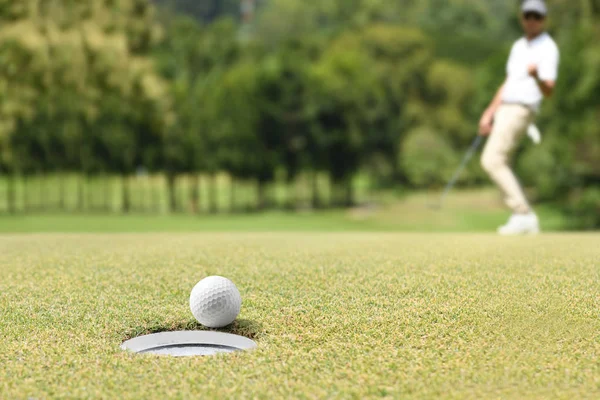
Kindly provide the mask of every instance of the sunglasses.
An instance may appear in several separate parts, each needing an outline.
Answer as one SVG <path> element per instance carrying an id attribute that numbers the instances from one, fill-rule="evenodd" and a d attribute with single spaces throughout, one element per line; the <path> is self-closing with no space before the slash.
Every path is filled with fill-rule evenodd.
<path id="1" fill-rule="evenodd" d="M 544 20 L 545 17 L 542 15 L 538 13 L 534 12 L 528 12 L 523 15 L 525 20 L 531 20 L 540 21 Z"/>

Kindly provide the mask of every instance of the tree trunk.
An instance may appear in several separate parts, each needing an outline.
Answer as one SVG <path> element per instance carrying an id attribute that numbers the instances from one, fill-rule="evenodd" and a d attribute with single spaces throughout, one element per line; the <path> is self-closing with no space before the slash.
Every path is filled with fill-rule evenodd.
<path id="1" fill-rule="evenodd" d="M 127 174 L 123 174 L 122 177 L 123 190 L 122 195 L 122 211 L 125 213 L 129 213 L 131 209 L 130 185 L 129 178 Z"/>
<path id="2" fill-rule="evenodd" d="M 264 210 L 266 206 L 266 184 L 263 182 L 259 180 L 258 185 L 258 196 L 257 209 L 260 211 Z"/>
<path id="3" fill-rule="evenodd" d="M 295 203 L 295 192 L 294 188 L 293 181 L 289 181 L 286 179 L 284 186 L 285 192 L 284 196 L 283 205 L 284 210 L 288 210 L 289 211 L 294 209 Z"/>
<path id="4" fill-rule="evenodd" d="M 192 174 L 191 178 L 190 205 L 190 209 L 193 214 L 198 214 L 199 210 L 198 206 L 199 206 L 200 191 L 199 182 L 199 176 L 196 174 Z"/>
<path id="5" fill-rule="evenodd" d="M 112 193 L 110 181 L 110 176 L 106 174 L 103 178 L 103 207 L 106 212 L 110 212 L 112 208 L 112 200 L 111 202 L 112 197 Z"/>
<path id="6" fill-rule="evenodd" d="M 340 203 L 339 198 L 340 200 L 339 189 L 339 183 L 330 178 L 329 182 L 330 190 L 330 195 L 328 205 L 329 208 L 338 208 Z"/>
<path id="7" fill-rule="evenodd" d="M 94 204 L 93 197 L 94 193 L 93 186 L 93 181 L 92 177 L 88 175 L 86 181 L 86 188 L 87 200 L 86 209 L 89 210 L 94 210 Z"/>
<path id="8" fill-rule="evenodd" d="M 167 176 L 168 196 L 168 208 L 170 213 L 172 213 L 176 211 L 177 204 L 176 199 L 176 175 L 170 172 Z"/>
<path id="9" fill-rule="evenodd" d="M 28 212 L 30 208 L 29 191 L 29 178 L 26 174 L 23 177 L 23 208 L 24 212 Z"/>
<path id="10" fill-rule="evenodd" d="M 342 204 L 341 200 L 340 191 L 340 186 L 339 182 L 335 181 L 331 181 L 331 196 L 330 207 L 335 208 L 339 208 Z"/>
<path id="11" fill-rule="evenodd" d="M 8 212 L 13 215 L 16 211 L 16 189 L 15 176 L 14 174 L 10 174 L 7 178 L 7 202 Z"/>
<path id="12" fill-rule="evenodd" d="M 355 205 L 354 188 L 352 178 L 350 178 L 346 181 L 345 188 L 346 186 L 345 201 L 345 207 L 349 208 L 354 206 Z"/>
<path id="13" fill-rule="evenodd" d="M 50 194 L 49 191 L 47 193 L 43 193 L 47 190 L 46 180 L 42 172 L 38 172 L 37 176 L 37 180 L 38 200 L 37 209 L 43 211 L 45 210 L 47 205 L 46 198 L 48 198 Z"/>
<path id="14" fill-rule="evenodd" d="M 216 214 L 218 211 L 218 201 L 217 196 L 218 198 L 217 176 L 214 172 L 210 177 L 210 187 L 209 198 L 210 196 L 209 203 L 209 212 L 212 214 Z"/>
<path id="15" fill-rule="evenodd" d="M 59 174 L 59 202 L 58 206 L 61 211 L 65 211 L 66 209 L 66 186 L 64 174 Z"/>
<path id="16" fill-rule="evenodd" d="M 312 197 L 311 201 L 312 207 L 313 209 L 317 209 L 321 208 L 321 203 L 319 195 L 318 182 L 318 173 L 317 171 L 313 171 L 311 175 L 311 184 L 312 188 L 311 193 Z"/>
<path id="17" fill-rule="evenodd" d="M 146 212 L 152 212 L 152 187 L 149 174 L 148 174 L 144 176 L 144 195 L 142 199 L 142 203 L 143 209 Z"/>
<path id="18" fill-rule="evenodd" d="M 151 202 L 152 200 L 152 211 L 156 213 L 160 213 L 160 195 L 159 191 L 155 186 L 155 182 L 151 178 L 150 182 L 151 198 L 152 196 Z M 162 180 L 161 178 L 161 182 L 162 184 Z"/>
<path id="19" fill-rule="evenodd" d="M 235 178 L 231 177 L 230 184 L 230 213 L 233 214 L 236 212 L 236 183 Z"/>
<path id="20" fill-rule="evenodd" d="M 85 192 L 85 184 L 86 178 L 84 174 L 83 174 L 79 176 L 78 183 L 78 188 L 77 205 L 76 207 L 79 212 L 81 212 L 84 210 Z"/>

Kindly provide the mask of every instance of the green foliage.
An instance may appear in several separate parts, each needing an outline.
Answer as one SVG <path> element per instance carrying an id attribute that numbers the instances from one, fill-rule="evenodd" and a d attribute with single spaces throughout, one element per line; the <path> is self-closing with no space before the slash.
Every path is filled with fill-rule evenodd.
<path id="1" fill-rule="evenodd" d="M 191 17 L 202 23 L 209 23 L 221 17 L 226 16 L 230 17 L 238 15 L 240 4 L 240 0 L 152 0 L 150 1 L 163 9 L 167 9 L 172 12 L 174 12 Z"/>
<path id="2" fill-rule="evenodd" d="M 48 3 L 29 2 L 6 9 L 4 14 L 9 21 L 4 24 L 0 33 L 0 84 L 3 93 L 0 111 L 3 128 L 0 132 L 3 162 L 15 170 L 26 172 L 49 165 L 66 168 L 131 170 L 139 157 L 140 137 L 142 129 L 145 136 L 156 134 L 168 121 L 168 100 L 165 96 L 166 85 L 158 78 L 151 60 L 145 57 L 159 35 L 159 27 L 154 24 L 152 10 L 144 0 L 120 0 L 112 6 L 102 3 L 84 2 L 75 7 L 65 1 Z M 103 152 L 111 157 L 101 157 Z"/>
<path id="3" fill-rule="evenodd" d="M 416 129 L 407 135 L 401 147 L 401 166 L 404 170 L 411 184 L 417 187 L 429 187 L 442 185 L 449 179 L 448 172 L 457 165 L 457 159 L 450 144 L 440 135 L 435 131 L 426 127 L 422 127 Z"/>
<path id="4" fill-rule="evenodd" d="M 574 226 L 575 228 L 596 229 L 600 224 L 600 189 L 597 185 L 594 187 L 590 187 L 585 189 L 580 193 L 573 194 L 570 204 L 569 210 L 573 217 Z"/>
<path id="5" fill-rule="evenodd" d="M 549 201 L 556 200 L 556 194 L 565 183 L 564 177 L 561 182 L 561 173 L 564 175 L 564 166 L 558 162 L 559 155 L 555 153 L 557 142 L 558 141 L 546 138 L 543 144 L 537 147 L 531 146 L 519 157 L 518 166 L 518 173 L 522 183 L 535 189 L 535 196 L 538 201 Z"/>
<path id="6" fill-rule="evenodd" d="M 472 76 L 472 72 L 463 66 L 447 60 L 433 61 L 429 69 L 427 78 L 430 95 L 428 112 L 436 126 L 447 138 L 464 143 L 471 140 L 474 134 L 473 119 L 469 115 L 475 115 L 472 99 L 476 89 Z"/>
<path id="7" fill-rule="evenodd" d="M 357 29 L 373 23 L 398 21 L 402 15 L 406 15 L 409 4 L 413 3 L 413 0 L 404 0 L 391 2 L 383 0 L 334 0 L 315 2 L 296 0 L 265 0 L 265 4 L 260 10 L 253 30 L 258 37 L 270 44 L 275 44 L 290 38 L 299 38 L 316 34 L 330 37 L 349 29 Z"/>
<path id="8" fill-rule="evenodd" d="M 170 92 L 175 112 L 175 119 L 170 129 L 163 136 L 165 167 L 172 173 L 196 171 L 216 171 L 219 167 L 218 149 L 219 131 L 210 124 L 211 113 L 214 107 L 211 92 L 218 89 L 217 84 L 222 78 L 226 70 L 237 60 L 239 49 L 235 39 L 236 31 L 233 21 L 223 20 L 208 27 L 202 27 L 190 18 L 177 18 L 168 22 L 166 37 L 155 51 L 158 67 L 164 78 L 172 83 Z"/>

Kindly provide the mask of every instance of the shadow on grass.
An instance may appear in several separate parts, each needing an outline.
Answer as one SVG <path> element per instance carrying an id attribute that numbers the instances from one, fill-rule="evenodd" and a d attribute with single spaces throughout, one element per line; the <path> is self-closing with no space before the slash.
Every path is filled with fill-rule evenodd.
<path id="1" fill-rule="evenodd" d="M 263 329 L 261 324 L 255 321 L 242 319 L 238 319 L 231 324 L 225 327 L 218 329 L 209 329 L 193 320 L 161 324 L 150 324 L 143 326 L 139 326 L 125 333 L 125 341 L 137 337 L 150 334 L 175 331 L 214 331 L 234 334 L 246 337 L 250 339 L 259 339 L 263 334 Z"/>

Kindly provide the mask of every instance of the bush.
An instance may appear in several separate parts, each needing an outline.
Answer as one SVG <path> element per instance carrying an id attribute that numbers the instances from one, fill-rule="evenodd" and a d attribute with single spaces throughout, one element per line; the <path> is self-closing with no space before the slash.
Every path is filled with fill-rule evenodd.
<path id="1" fill-rule="evenodd" d="M 596 229 L 600 228 L 600 188 L 595 187 L 583 190 L 581 194 L 576 196 L 571 200 L 570 211 L 573 216 L 574 228 L 581 229 Z"/>
<path id="2" fill-rule="evenodd" d="M 556 200 L 559 194 L 561 183 L 559 177 L 560 162 L 552 151 L 551 145 L 546 142 L 539 146 L 531 146 L 519 157 L 517 167 L 517 173 L 524 186 L 533 187 L 535 196 L 537 201 Z"/>
<path id="3" fill-rule="evenodd" d="M 450 177 L 453 169 L 457 166 L 458 158 L 447 140 L 431 129 L 427 127 L 422 127 L 416 129 L 407 135 L 401 146 L 400 157 L 400 166 L 404 171 L 409 182 L 416 187 L 425 187 L 440 186 L 446 183 Z"/>

